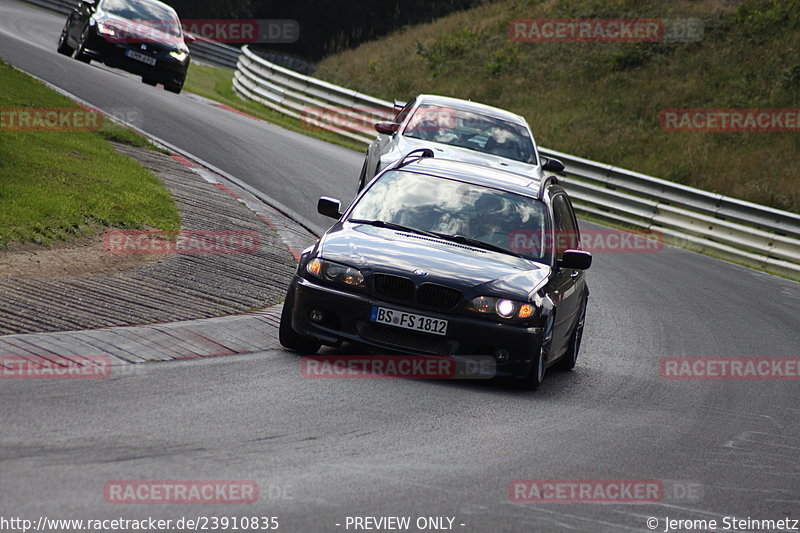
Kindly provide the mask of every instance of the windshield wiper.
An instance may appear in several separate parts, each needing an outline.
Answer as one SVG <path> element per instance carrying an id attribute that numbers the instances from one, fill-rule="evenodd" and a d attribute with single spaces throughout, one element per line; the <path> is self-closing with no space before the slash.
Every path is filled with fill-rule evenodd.
<path id="1" fill-rule="evenodd" d="M 431 232 L 399 224 L 380 220 L 354 219 L 350 219 L 346 222 L 365 224 L 393 230 L 411 232 L 434 238 L 440 238 L 438 234 Z"/>
<path id="2" fill-rule="evenodd" d="M 521 258 L 522 259 L 530 259 L 523 255 L 510 250 L 501 246 L 462 235 L 458 234 L 454 235 L 442 234 L 436 234 L 439 238 L 479 248 L 506 254 Z"/>

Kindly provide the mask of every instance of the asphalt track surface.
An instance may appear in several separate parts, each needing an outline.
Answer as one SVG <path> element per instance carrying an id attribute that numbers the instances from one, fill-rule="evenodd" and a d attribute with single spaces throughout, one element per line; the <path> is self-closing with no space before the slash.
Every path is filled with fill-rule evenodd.
<path id="1" fill-rule="evenodd" d="M 648 531 L 647 517 L 656 517 L 663 532 L 665 518 L 707 520 L 731 517 L 762 519 L 800 518 L 800 391 L 797 381 L 673 381 L 660 377 L 660 360 L 665 357 L 800 356 L 800 285 L 683 250 L 668 248 L 657 253 L 597 254 L 588 278 L 592 292 L 581 358 L 574 373 L 550 372 L 541 388 L 534 394 L 478 382 L 383 380 L 317 380 L 301 378 L 297 356 L 281 351 L 199 361 L 138 365 L 136 372 L 106 380 L 0 381 L 0 517 L 177 519 L 183 516 L 278 516 L 282 532 L 344 531 L 347 516 L 412 516 L 453 516 L 456 531 L 597 532 Z M 57 55 L 54 49 L 63 18 L 10 0 L 0 3 L 0 57 L 104 109 L 133 108 L 142 114 L 141 128 L 208 161 L 322 225 L 312 210 L 320 193 L 344 196 L 354 189 L 361 155 L 214 107 L 185 94 L 178 96 L 147 86 L 127 74 Z M 112 480 L 254 480 L 262 490 L 258 503 L 239 505 L 121 505 L 104 501 L 103 485 Z M 515 479 L 614 479 L 663 481 L 667 492 L 656 503 L 514 503 L 509 499 L 508 484 Z"/>

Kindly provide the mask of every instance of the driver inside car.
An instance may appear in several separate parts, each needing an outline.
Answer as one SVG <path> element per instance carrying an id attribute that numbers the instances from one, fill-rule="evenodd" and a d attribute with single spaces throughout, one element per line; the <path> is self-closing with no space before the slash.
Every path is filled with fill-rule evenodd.
<path id="1" fill-rule="evenodd" d="M 515 231 L 519 230 L 521 226 L 521 221 L 516 211 L 512 212 L 510 208 L 500 196 L 492 194 L 484 194 L 475 201 L 475 207 L 478 215 L 476 226 L 473 232 L 473 238 L 510 250 L 509 236 Z"/>

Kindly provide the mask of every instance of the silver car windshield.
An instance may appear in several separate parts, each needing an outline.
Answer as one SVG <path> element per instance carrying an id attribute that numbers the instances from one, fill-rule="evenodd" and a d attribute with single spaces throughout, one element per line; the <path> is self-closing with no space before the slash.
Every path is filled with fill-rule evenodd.
<path id="1" fill-rule="evenodd" d="M 532 141 L 526 127 L 499 119 L 467 111 L 432 105 L 421 105 L 413 114 L 404 132 L 405 136 L 469 149 L 531 164 L 536 163 Z"/>
<path id="2" fill-rule="evenodd" d="M 548 230 L 547 208 L 543 202 L 524 196 L 454 180 L 406 171 L 389 171 L 378 179 L 359 200 L 348 217 L 348 221 L 375 222 L 404 226 L 422 232 L 428 232 L 450 237 L 461 236 L 469 240 L 479 241 L 523 257 L 537 261 L 547 261 L 549 249 L 544 245 Z"/>

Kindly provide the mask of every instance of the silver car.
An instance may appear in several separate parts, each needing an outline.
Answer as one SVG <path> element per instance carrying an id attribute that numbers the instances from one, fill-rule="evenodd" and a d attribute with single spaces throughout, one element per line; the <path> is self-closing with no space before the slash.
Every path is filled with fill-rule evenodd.
<path id="1" fill-rule="evenodd" d="M 523 117 L 497 108 L 465 100 L 433 95 L 419 95 L 408 103 L 396 105 L 399 111 L 393 122 L 377 122 L 375 127 L 379 134 L 369 147 L 361 171 L 358 190 L 362 189 L 369 180 L 390 164 L 411 151 L 424 148 L 434 150 L 436 157 L 459 160 L 497 168 L 525 175 L 532 179 L 542 180 L 545 171 L 560 172 L 565 168 L 562 163 L 554 159 L 549 160 L 539 155 L 530 127 Z"/>

